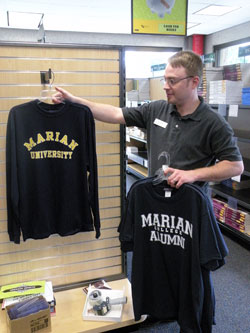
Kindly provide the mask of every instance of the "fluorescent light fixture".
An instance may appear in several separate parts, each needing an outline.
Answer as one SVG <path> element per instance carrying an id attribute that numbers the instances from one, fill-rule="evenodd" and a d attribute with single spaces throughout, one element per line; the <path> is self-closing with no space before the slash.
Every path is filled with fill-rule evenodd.
<path id="1" fill-rule="evenodd" d="M 32 29 L 37 29 L 40 25 L 43 18 L 44 14 L 40 13 L 24 12 L 19 12 L 9 11 L 7 12 L 8 26 L 12 28 Z"/>
<path id="2" fill-rule="evenodd" d="M 231 6 L 215 5 L 210 5 L 192 14 L 199 15 L 217 16 L 221 16 L 233 11 L 234 11 L 240 8 L 240 7 Z"/>
<path id="3" fill-rule="evenodd" d="M 190 29 L 197 26 L 201 24 L 201 23 L 188 22 L 187 25 L 187 29 Z"/>
<path id="4" fill-rule="evenodd" d="M 7 26 L 6 11 L 0 11 L 0 27 L 7 27 Z"/>

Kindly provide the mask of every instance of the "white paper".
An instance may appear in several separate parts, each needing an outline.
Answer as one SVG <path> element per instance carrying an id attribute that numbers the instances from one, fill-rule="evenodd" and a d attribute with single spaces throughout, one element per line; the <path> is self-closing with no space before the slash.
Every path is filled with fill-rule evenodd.
<path id="1" fill-rule="evenodd" d="M 237 182 L 240 182 L 241 180 L 241 175 L 239 175 L 237 176 L 231 177 L 231 179 Z"/>
<path id="2" fill-rule="evenodd" d="M 230 105 L 229 108 L 229 117 L 238 117 L 238 112 L 239 106 L 237 105 Z"/>

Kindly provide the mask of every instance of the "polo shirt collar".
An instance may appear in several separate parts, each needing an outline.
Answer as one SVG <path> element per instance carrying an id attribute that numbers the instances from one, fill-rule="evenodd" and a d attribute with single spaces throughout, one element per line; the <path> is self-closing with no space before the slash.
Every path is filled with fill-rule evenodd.
<path id="1" fill-rule="evenodd" d="M 202 118 L 202 110 L 204 105 L 204 101 L 203 97 L 199 96 L 198 96 L 200 103 L 196 110 L 191 114 L 186 115 L 180 118 L 183 119 L 190 119 L 196 121 L 200 121 Z M 177 110 L 176 105 L 173 105 L 172 103 L 171 107 L 170 114 L 172 114 L 174 113 L 180 116 Z"/>

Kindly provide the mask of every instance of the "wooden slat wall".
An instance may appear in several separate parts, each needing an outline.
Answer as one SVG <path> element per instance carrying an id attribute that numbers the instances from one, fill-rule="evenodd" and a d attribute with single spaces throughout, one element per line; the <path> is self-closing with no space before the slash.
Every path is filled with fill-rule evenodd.
<path id="1" fill-rule="evenodd" d="M 39 279 L 51 280 L 54 286 L 68 285 L 96 279 L 103 277 L 109 278 L 123 273 L 122 257 L 117 230 L 121 213 L 121 196 L 120 141 L 120 125 L 106 124 L 96 121 L 96 132 L 98 167 L 99 193 L 99 199 L 101 222 L 101 237 L 96 241 L 94 232 L 77 234 L 73 236 L 63 237 L 53 235 L 46 239 L 21 241 L 20 245 L 10 242 L 7 231 L 6 176 L 5 161 L 6 127 L 9 111 L 11 107 L 40 97 L 42 87 L 40 81 L 40 71 L 47 71 L 50 67 L 55 74 L 54 85 L 63 87 L 76 95 L 88 98 L 94 101 L 113 104 L 119 107 L 120 101 L 119 91 L 120 69 L 119 50 L 100 49 L 52 48 L 25 46 L 10 46 L 2 45 L 0 49 L 0 285 Z"/>

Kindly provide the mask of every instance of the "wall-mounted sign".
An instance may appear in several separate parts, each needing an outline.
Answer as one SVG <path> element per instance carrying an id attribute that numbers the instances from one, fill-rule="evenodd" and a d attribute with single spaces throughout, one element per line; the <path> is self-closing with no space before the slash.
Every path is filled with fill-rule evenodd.
<path id="1" fill-rule="evenodd" d="M 151 71 L 160 71 L 165 70 L 166 66 L 166 63 L 162 64 L 152 65 L 151 67 Z"/>
<path id="2" fill-rule="evenodd" d="M 206 54 L 202 56 L 202 59 L 204 64 L 209 63 L 214 63 L 215 61 L 215 53 L 208 53 L 210 54 Z"/>
<path id="3" fill-rule="evenodd" d="M 239 47 L 238 54 L 239 57 L 245 56 L 249 56 L 250 54 L 250 45 L 243 47 Z"/>
<path id="4" fill-rule="evenodd" d="M 173 35 L 177 35 L 182 36 L 186 35 L 187 25 L 187 0 L 131 0 L 132 16 L 132 34 L 152 34 Z"/>

